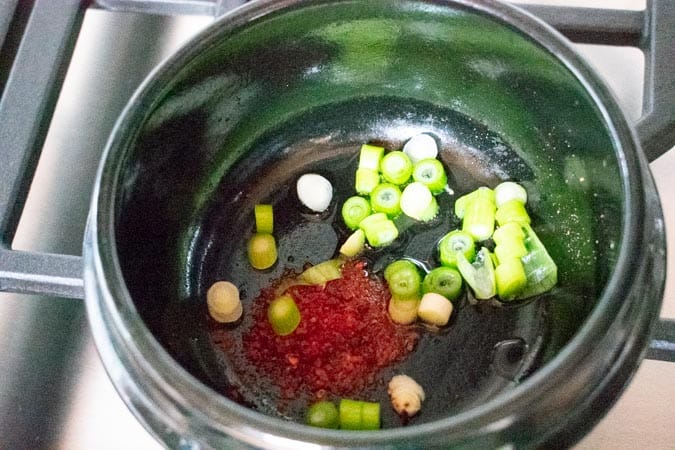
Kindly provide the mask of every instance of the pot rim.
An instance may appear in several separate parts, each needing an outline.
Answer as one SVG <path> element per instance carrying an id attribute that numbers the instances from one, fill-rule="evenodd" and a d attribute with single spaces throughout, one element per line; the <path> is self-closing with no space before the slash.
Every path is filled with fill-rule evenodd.
<path id="1" fill-rule="evenodd" d="M 552 54 L 573 74 L 594 103 L 612 139 L 623 182 L 622 236 L 616 265 L 593 310 L 580 329 L 553 359 L 511 390 L 499 394 L 483 404 L 444 419 L 408 427 L 367 432 L 349 433 L 315 428 L 271 417 L 242 406 L 210 389 L 183 369 L 164 349 L 140 318 L 124 282 L 116 250 L 114 230 L 115 194 L 124 157 L 149 109 L 148 98 L 153 101 L 160 97 L 174 73 L 202 51 L 215 43 L 218 38 L 261 16 L 289 8 L 318 5 L 331 0 L 260 0 L 245 5 L 222 17 L 202 31 L 152 72 L 127 105 L 115 126 L 108 142 L 97 174 L 87 234 L 91 245 L 85 245 L 85 257 L 93 275 L 85 279 L 87 308 L 90 315 L 100 315 L 92 324 L 98 347 L 111 345 L 104 331 L 96 328 L 103 326 L 114 329 L 117 339 L 112 344 L 116 352 L 123 349 L 135 363 L 134 370 L 142 371 L 151 387 L 151 392 L 190 416 L 204 421 L 210 427 L 251 443 L 265 443 L 267 435 L 282 435 L 292 439 L 360 446 L 414 439 L 428 434 L 450 434 L 470 428 L 476 431 L 487 426 L 501 428 L 507 427 L 516 413 L 536 401 L 536 392 L 543 393 L 559 385 L 605 334 L 611 324 L 605 318 L 616 316 L 622 307 L 623 293 L 627 292 L 634 278 L 633 263 L 642 252 L 639 244 L 646 215 L 645 184 L 641 170 L 647 163 L 640 153 L 635 133 L 611 94 L 594 72 L 559 33 L 547 24 L 517 7 L 488 0 L 428 0 L 424 3 L 467 9 L 506 25 Z M 110 322 L 104 323 L 99 319 L 104 314 Z M 289 441 L 289 445 L 297 448 L 298 442 Z M 101 299 L 96 298 L 97 289 L 103 294 Z"/>

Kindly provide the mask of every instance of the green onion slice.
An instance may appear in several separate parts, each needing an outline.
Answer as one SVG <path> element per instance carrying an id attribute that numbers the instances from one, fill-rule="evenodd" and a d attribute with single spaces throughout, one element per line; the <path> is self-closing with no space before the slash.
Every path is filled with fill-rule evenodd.
<path id="1" fill-rule="evenodd" d="M 352 230 L 356 229 L 361 221 L 370 215 L 371 211 L 371 207 L 370 203 L 366 198 L 359 196 L 352 196 L 345 201 L 341 210 L 343 219 L 346 225 Z"/>
<path id="2" fill-rule="evenodd" d="M 413 171 L 413 165 L 409 157 L 401 151 L 393 151 L 386 154 L 381 161 L 380 168 L 382 175 L 386 181 L 398 185 L 404 185 L 410 178 Z"/>
<path id="3" fill-rule="evenodd" d="M 447 176 L 444 168 L 441 162 L 437 159 L 433 158 L 424 159 L 416 163 L 414 166 L 412 175 L 415 182 L 420 182 L 425 185 L 430 189 L 431 193 L 435 195 L 443 192 L 447 184 Z"/>
<path id="4" fill-rule="evenodd" d="M 389 183 L 381 183 L 371 193 L 370 201 L 374 212 L 382 212 L 393 218 L 397 216 L 401 213 L 400 201 L 401 197 L 401 191 L 397 186 Z"/>
<path id="5" fill-rule="evenodd" d="M 443 296 L 449 300 L 453 300 L 457 298 L 461 292 L 462 286 L 462 279 L 460 273 L 453 268 L 441 266 L 434 269 L 427 273 L 422 283 L 422 291 L 424 294 L 432 292 Z"/>
<path id="6" fill-rule="evenodd" d="M 403 300 L 406 299 L 419 299 L 422 279 L 418 269 L 416 265 L 410 261 L 406 260 L 397 260 L 388 265 L 384 272 L 385 279 L 393 296 Z"/>
<path id="7" fill-rule="evenodd" d="M 340 419 L 338 410 L 334 403 L 329 401 L 320 401 L 310 406 L 306 414 L 306 422 L 308 425 L 322 428 L 337 429 L 340 424 Z"/>
<path id="8" fill-rule="evenodd" d="M 439 258 L 442 265 L 445 266 L 455 268 L 457 267 L 457 253 L 462 253 L 468 261 L 473 261 L 476 252 L 473 237 L 469 234 L 460 230 L 454 230 L 444 236 L 439 243 Z"/>
<path id="9" fill-rule="evenodd" d="M 355 186 L 356 192 L 362 195 L 366 195 L 370 194 L 375 187 L 380 183 L 380 176 L 378 171 L 373 169 L 364 168 L 360 168 L 356 170 L 355 182 Z"/>
<path id="10" fill-rule="evenodd" d="M 435 218 L 438 213 L 439 208 L 436 200 L 427 186 L 419 182 L 414 182 L 405 187 L 402 193 L 400 204 L 403 213 L 412 218 L 419 221 L 427 222 Z"/>
<path id="11" fill-rule="evenodd" d="M 340 248 L 339 253 L 347 257 L 353 257 L 357 255 L 363 251 L 365 246 L 365 232 L 361 229 L 357 229 L 350 235 Z"/>
<path id="12" fill-rule="evenodd" d="M 458 268 L 463 278 L 473 291 L 476 299 L 488 299 L 496 296 L 496 284 L 494 267 L 491 255 L 487 248 L 483 247 L 479 251 L 476 256 L 474 263 L 469 262 L 462 253 L 457 253 L 457 260 Z"/>
<path id="13" fill-rule="evenodd" d="M 381 161 L 384 154 L 384 148 L 378 146 L 367 144 L 363 144 L 361 147 L 360 152 L 358 168 L 361 169 L 367 169 L 376 171 L 379 171 Z"/>
<path id="14" fill-rule="evenodd" d="M 404 325 L 412 324 L 416 321 L 418 308 L 419 304 L 419 300 L 415 299 L 400 299 L 393 296 L 392 297 L 389 302 L 388 309 L 389 316 L 393 322 Z"/>
<path id="15" fill-rule="evenodd" d="M 494 191 L 495 193 L 495 203 L 498 208 L 505 203 L 512 200 L 516 200 L 525 205 L 527 201 L 527 193 L 524 187 L 517 183 L 512 181 L 507 181 L 501 183 L 495 187 Z"/>
<path id="16" fill-rule="evenodd" d="M 447 324 L 452 313 L 453 307 L 452 303 L 443 295 L 434 292 L 430 292 L 423 295 L 418 308 L 418 315 L 420 319 L 427 323 L 438 326 L 443 326 Z"/>
<path id="17" fill-rule="evenodd" d="M 271 204 L 256 204 L 254 207 L 254 212 L 256 228 L 256 233 L 264 233 L 271 234 L 273 231 L 273 208 Z"/>
<path id="18" fill-rule="evenodd" d="M 496 211 L 495 218 L 497 222 L 500 226 L 512 222 L 530 224 L 531 220 L 527 212 L 524 204 L 519 200 L 515 199 L 502 204 Z"/>
<path id="19" fill-rule="evenodd" d="M 273 236 L 267 233 L 256 233 L 249 240 L 247 248 L 248 258 L 251 265 L 256 269 L 263 270 L 269 268 L 274 265 L 277 260 L 278 255 L 277 254 L 276 242 Z"/>
<path id="20" fill-rule="evenodd" d="M 277 298 L 270 303 L 267 313 L 268 320 L 274 332 L 280 336 L 285 336 L 293 333 L 298 326 L 301 320 L 301 316 L 298 308 L 293 298 L 289 295 L 284 295 Z"/>
<path id="21" fill-rule="evenodd" d="M 518 296 L 525 286 L 527 282 L 527 278 L 524 267 L 519 257 L 513 257 L 508 259 L 500 260 L 500 264 L 495 269 L 495 274 L 497 293 L 500 299 L 506 301 L 514 299 Z"/>

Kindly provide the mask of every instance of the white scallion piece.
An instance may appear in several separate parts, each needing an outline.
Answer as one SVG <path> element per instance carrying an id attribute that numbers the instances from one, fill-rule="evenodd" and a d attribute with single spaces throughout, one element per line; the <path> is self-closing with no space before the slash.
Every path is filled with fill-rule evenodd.
<path id="1" fill-rule="evenodd" d="M 499 183 L 494 189 L 496 206 L 498 207 L 512 200 L 517 200 L 524 205 L 527 203 L 527 193 L 524 187 L 517 183 L 510 181 Z"/>
<path id="2" fill-rule="evenodd" d="M 411 417 L 418 413 L 425 398 L 425 394 L 423 388 L 410 376 L 401 374 L 393 377 L 388 384 L 388 392 L 390 396 L 394 410 L 399 414 Z"/>
<path id="3" fill-rule="evenodd" d="M 410 158 L 413 164 L 415 164 L 419 161 L 430 158 L 436 158 L 438 154 L 438 149 L 437 144 L 434 138 L 428 134 L 423 133 L 412 137 L 406 143 L 403 148 L 403 152 Z"/>
<path id="4" fill-rule="evenodd" d="M 404 214 L 416 220 L 425 222 L 434 218 L 438 211 L 438 205 L 429 188 L 421 182 L 414 182 L 405 187 L 402 193 L 400 201 L 400 207 Z"/>
<path id="5" fill-rule="evenodd" d="M 317 174 L 304 174 L 298 179 L 296 187 L 298 197 L 303 204 L 314 212 L 322 212 L 326 210 L 330 204 L 333 194 L 333 187 L 329 180 L 322 176 Z"/>

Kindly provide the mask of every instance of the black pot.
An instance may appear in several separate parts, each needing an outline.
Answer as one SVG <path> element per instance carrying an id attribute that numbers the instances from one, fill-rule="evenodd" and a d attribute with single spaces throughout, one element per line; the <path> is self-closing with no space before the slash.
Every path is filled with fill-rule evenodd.
<path id="1" fill-rule="evenodd" d="M 644 354 L 660 308 L 665 278 L 665 241 L 662 215 L 653 181 L 631 126 L 596 76 L 553 30 L 517 9 L 485 0 L 431 1 L 352 0 L 348 1 L 261 1 L 245 6 L 216 22 L 156 70 L 135 95 L 115 127 L 99 171 L 85 243 L 85 285 L 88 311 L 97 345 L 110 376 L 127 404 L 156 437 L 169 446 L 298 448 L 303 443 L 340 447 L 560 447 L 573 444 L 603 416 L 631 377 Z M 376 140 L 393 149 L 421 130 L 433 133 L 442 145 L 441 157 L 458 192 L 512 178 L 527 186 L 535 228 L 559 267 L 559 285 L 551 292 L 534 300 L 507 307 L 465 305 L 437 348 L 423 340 L 412 361 L 434 361 L 420 370 L 439 394 L 410 425 L 368 433 L 315 429 L 243 406 L 256 399 L 230 397 L 229 365 L 209 337 L 205 311 L 205 291 L 215 279 L 229 278 L 245 289 L 245 309 L 260 288 L 284 270 L 331 258 L 343 233 L 333 213 L 299 216 L 292 206 L 294 180 L 306 171 L 319 171 L 333 180 L 338 196 L 348 195 L 354 157 L 361 143 Z M 252 224 L 251 206 L 262 201 L 283 205 L 278 236 L 281 265 L 256 275 L 247 267 L 243 244 Z M 519 342 L 515 359 L 494 354 L 506 342 Z M 430 248 L 412 239 L 397 248 L 404 255 Z M 427 237 L 430 242 L 446 231 L 436 226 Z M 304 230 L 298 242 L 298 221 Z"/>

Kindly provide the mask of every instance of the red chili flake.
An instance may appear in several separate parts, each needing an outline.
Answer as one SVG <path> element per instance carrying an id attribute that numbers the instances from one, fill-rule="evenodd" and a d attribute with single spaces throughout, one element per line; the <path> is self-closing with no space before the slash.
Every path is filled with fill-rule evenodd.
<path id="1" fill-rule="evenodd" d="M 273 288 L 264 290 L 254 303 L 252 325 L 242 333 L 243 358 L 232 358 L 236 370 L 252 390 L 262 391 L 267 382 L 279 387 L 281 399 L 292 399 L 308 394 L 315 398 L 324 398 L 328 395 L 345 397 L 355 395 L 373 386 L 377 380 L 377 374 L 384 368 L 404 359 L 413 349 L 419 336 L 414 328 L 393 323 L 388 316 L 387 309 L 390 293 L 381 280 L 368 274 L 363 261 L 347 262 L 342 269 L 342 278 L 328 282 L 325 286 L 294 285 L 286 291 L 293 296 L 301 314 L 301 321 L 295 332 L 287 336 L 276 336 L 266 317 L 267 306 L 279 293 Z M 259 386 L 249 385 L 258 382 Z"/>

